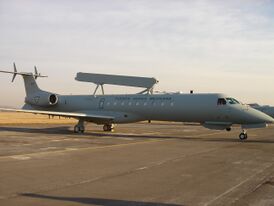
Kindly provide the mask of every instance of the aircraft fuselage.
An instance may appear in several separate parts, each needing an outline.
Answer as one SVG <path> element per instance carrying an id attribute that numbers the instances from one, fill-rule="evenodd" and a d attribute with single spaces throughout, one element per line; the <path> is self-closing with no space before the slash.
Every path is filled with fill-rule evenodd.
<path id="1" fill-rule="evenodd" d="M 172 93 L 170 94 L 142 94 L 120 95 L 67 95 L 58 95 L 58 104 L 46 109 L 50 111 L 71 112 L 79 112 L 113 116 L 115 117 L 113 123 L 129 123 L 138 121 L 151 120 L 183 122 L 196 122 L 200 123 L 211 122 L 218 122 L 238 124 L 253 124 L 260 123 L 262 120 L 258 116 L 257 111 L 246 105 L 238 104 L 232 104 L 218 105 L 218 99 L 223 99 L 227 97 L 222 94 L 188 94 Z M 32 106 L 32 109 L 41 109 L 45 110 L 45 108 Z M 24 109 L 30 109 L 29 106 L 25 106 Z M 260 112 L 259 116 L 265 117 Z"/>

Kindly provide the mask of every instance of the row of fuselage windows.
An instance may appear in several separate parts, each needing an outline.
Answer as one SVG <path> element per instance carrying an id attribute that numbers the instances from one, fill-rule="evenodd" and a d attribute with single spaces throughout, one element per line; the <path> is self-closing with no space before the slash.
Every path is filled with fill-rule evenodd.
<path id="1" fill-rule="evenodd" d="M 107 106 L 169 106 L 173 107 L 174 106 L 174 102 L 166 103 L 168 102 L 118 102 L 120 103 L 116 102 L 114 102 L 112 103 L 108 102 L 104 104 Z"/>

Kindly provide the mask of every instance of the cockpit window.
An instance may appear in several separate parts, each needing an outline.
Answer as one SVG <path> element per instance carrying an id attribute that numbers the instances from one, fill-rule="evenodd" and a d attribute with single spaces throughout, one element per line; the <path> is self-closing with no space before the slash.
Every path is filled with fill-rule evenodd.
<path id="1" fill-rule="evenodd" d="M 226 105 L 226 101 L 225 98 L 219 98 L 217 102 L 217 105 Z"/>
<path id="2" fill-rule="evenodd" d="M 230 104 L 240 104 L 240 102 L 233 98 L 226 98 L 227 102 Z"/>

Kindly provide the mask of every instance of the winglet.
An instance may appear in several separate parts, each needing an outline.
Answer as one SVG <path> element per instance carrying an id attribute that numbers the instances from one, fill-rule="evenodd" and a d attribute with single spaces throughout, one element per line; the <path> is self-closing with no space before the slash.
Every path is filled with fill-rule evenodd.
<path id="1" fill-rule="evenodd" d="M 35 81 L 37 79 L 40 74 L 38 74 L 38 71 L 36 66 L 34 66 L 35 74 L 34 72 Z"/>

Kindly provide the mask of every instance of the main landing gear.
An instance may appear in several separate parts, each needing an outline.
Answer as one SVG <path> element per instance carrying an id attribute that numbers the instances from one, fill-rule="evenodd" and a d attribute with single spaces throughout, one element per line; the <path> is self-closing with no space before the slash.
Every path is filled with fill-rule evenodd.
<path id="1" fill-rule="evenodd" d="M 248 138 L 247 131 L 245 130 L 243 130 L 241 134 L 240 132 L 239 138 L 242 142 L 243 141 L 247 139 Z"/>
<path id="2" fill-rule="evenodd" d="M 103 129 L 105 132 L 113 132 L 114 130 L 114 124 L 104 124 Z"/>
<path id="3" fill-rule="evenodd" d="M 75 125 L 74 129 L 74 133 L 83 134 L 85 131 L 85 127 L 84 122 L 83 120 L 79 120 L 78 124 L 76 125 Z M 103 129 L 104 131 L 109 132 L 113 132 L 114 130 L 114 126 L 116 125 L 112 124 L 104 124 Z"/>
<path id="4" fill-rule="evenodd" d="M 84 120 L 83 122 L 83 120 L 79 120 L 78 124 L 76 125 L 75 125 L 74 129 L 74 133 L 80 133 L 78 134 L 83 133 L 85 132 Z"/>

